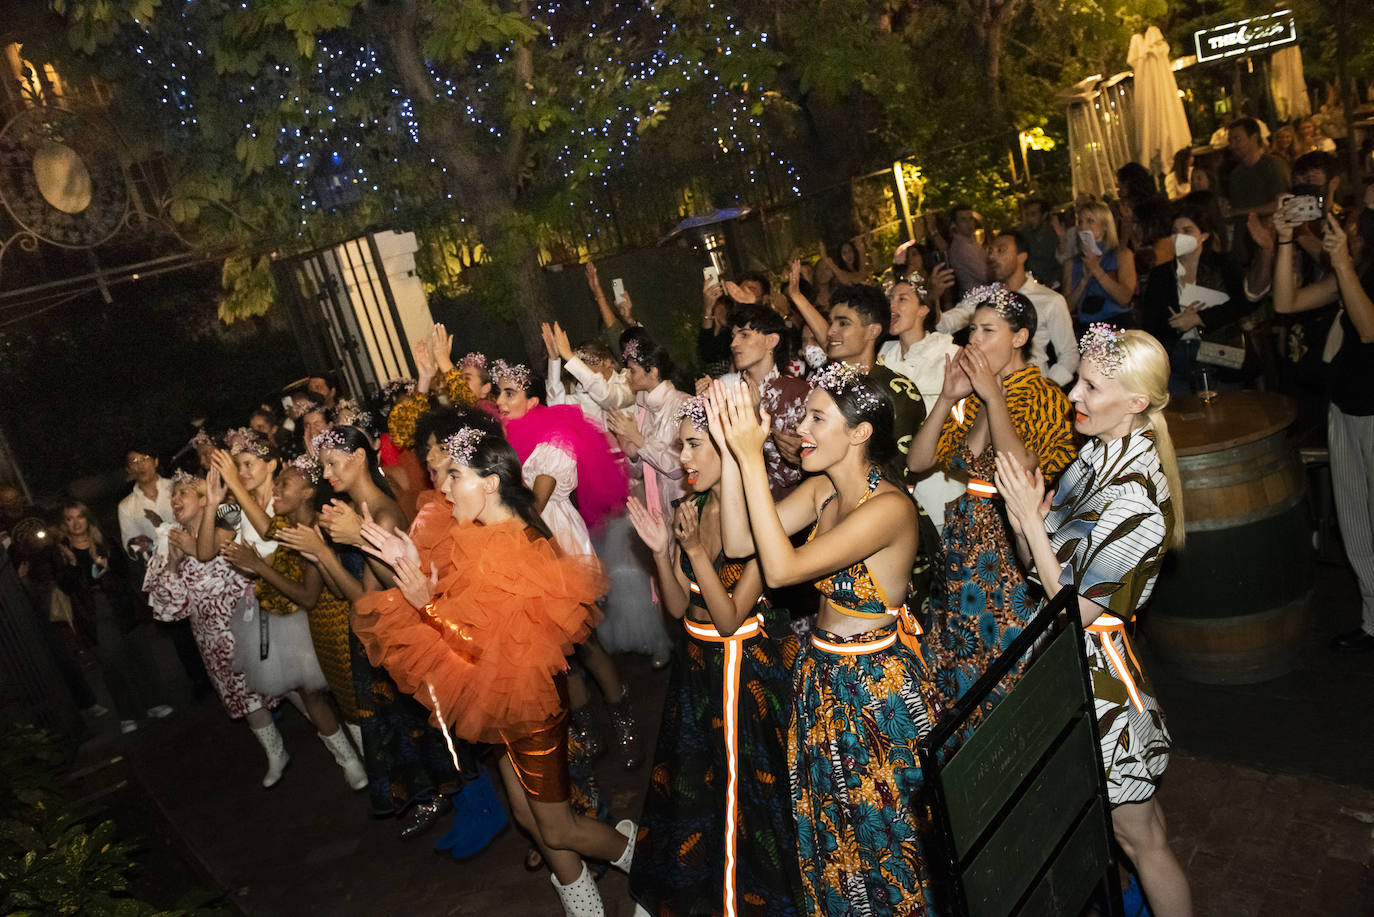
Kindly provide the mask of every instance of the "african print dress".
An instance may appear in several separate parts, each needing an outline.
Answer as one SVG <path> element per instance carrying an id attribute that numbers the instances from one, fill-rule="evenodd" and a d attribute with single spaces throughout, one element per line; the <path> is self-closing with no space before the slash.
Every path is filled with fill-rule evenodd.
<path id="1" fill-rule="evenodd" d="M 1114 804 L 1143 801 L 1151 797 L 1168 763 L 1170 738 L 1150 682 L 1141 668 L 1125 629 L 1149 597 L 1158 574 L 1173 519 L 1172 499 L 1151 433 L 1137 431 L 1108 444 L 1093 438 L 1060 480 L 1046 524 L 1052 546 L 1063 565 L 1059 583 L 1077 588 L 1079 595 L 1103 606 L 1104 611 L 1087 629 L 1085 638 L 1110 801 Z"/>
<path id="2" fill-rule="evenodd" d="M 794 717 L 788 733 L 788 756 L 806 913 L 834 917 L 930 914 L 927 871 L 920 833 L 923 825 L 912 805 L 923 781 L 916 745 L 933 727 L 931 704 L 934 693 L 920 656 L 899 638 L 898 622 L 853 636 L 840 636 L 816 627 L 802 647 L 794 671 Z M 900 614 L 902 623 L 910 620 L 901 608 L 891 607 L 862 562 L 816 584 L 842 614 Z M 861 503 L 874 493 L 881 479 L 874 470 Z"/>
<path id="3" fill-rule="evenodd" d="M 791 704 L 789 673 L 797 647 L 785 617 L 760 604 L 761 614 L 745 621 L 732 637 L 722 637 L 712 625 L 686 619 L 676 642 L 650 783 L 643 808 L 630 879 L 632 897 L 654 915 L 797 915 L 802 913 L 795 826 L 786 785 L 786 726 Z M 743 574 L 744 564 L 725 563 L 723 555 L 716 564 L 719 577 L 728 592 Z M 691 607 L 705 610 L 705 601 L 695 589 L 690 594 Z M 695 575 L 684 552 L 679 563 L 693 585 Z"/>
<path id="4" fill-rule="evenodd" d="M 945 422 L 937 449 L 937 461 L 951 471 L 969 478 L 968 490 L 946 507 L 943 535 L 944 557 L 932 587 L 932 628 L 924 644 L 924 654 L 947 709 L 963 696 L 1022 630 L 1036 609 L 1010 538 L 1010 530 L 994 485 L 996 451 L 990 442 L 981 455 L 973 456 L 966 439 L 984 404 L 975 393 L 958 404 Z M 1034 367 L 1026 367 L 1004 381 L 1006 405 L 1020 440 L 1037 456 L 1046 481 L 1051 482 L 1074 458 L 1074 438 L 1066 396 Z M 1015 682 L 1014 670 L 984 707 L 989 710 Z"/>

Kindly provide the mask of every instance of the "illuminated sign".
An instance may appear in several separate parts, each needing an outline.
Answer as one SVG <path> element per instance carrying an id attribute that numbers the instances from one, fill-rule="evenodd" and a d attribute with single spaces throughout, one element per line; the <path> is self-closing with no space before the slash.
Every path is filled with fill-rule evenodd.
<path id="1" fill-rule="evenodd" d="M 1194 32 L 1197 59 L 1199 63 L 1252 53 L 1295 43 L 1297 39 L 1294 18 L 1291 11 L 1284 10 L 1275 13 L 1243 20 Z"/>

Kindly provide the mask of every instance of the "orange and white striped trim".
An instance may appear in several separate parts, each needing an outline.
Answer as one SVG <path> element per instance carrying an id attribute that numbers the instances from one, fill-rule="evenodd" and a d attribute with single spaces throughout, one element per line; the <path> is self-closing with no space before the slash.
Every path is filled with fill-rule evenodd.
<path id="1" fill-rule="evenodd" d="M 989 498 L 995 497 L 998 493 L 998 489 L 993 483 L 975 478 L 970 478 L 965 488 L 969 494 L 976 497 Z"/>
<path id="2" fill-rule="evenodd" d="M 1124 683 L 1133 706 L 1140 713 L 1144 713 L 1145 709 L 1142 698 L 1124 659 L 1116 647 L 1110 635 L 1114 632 L 1121 632 L 1124 645 L 1137 669 L 1141 669 L 1126 636 L 1124 622 L 1114 615 L 1104 614 L 1085 629 L 1100 636 L 1099 642 L 1110 663 L 1114 674 Z"/>
<path id="3" fill-rule="evenodd" d="M 811 636 L 812 645 L 821 651 L 837 655 L 866 655 L 884 650 L 894 645 L 897 641 L 897 633 L 896 630 L 879 638 L 868 642 L 850 643 L 836 643 L 820 637 L 814 633 Z"/>
<path id="4" fill-rule="evenodd" d="M 712 625 L 696 622 L 684 617 L 684 626 L 690 636 L 697 639 L 724 644 L 723 701 L 725 744 L 727 759 L 725 861 L 723 915 L 733 917 L 737 914 L 735 879 L 737 871 L 738 793 L 739 776 L 738 727 L 738 711 L 744 642 L 762 632 L 762 618 L 756 615 L 741 624 L 732 635 L 723 635 Z"/>

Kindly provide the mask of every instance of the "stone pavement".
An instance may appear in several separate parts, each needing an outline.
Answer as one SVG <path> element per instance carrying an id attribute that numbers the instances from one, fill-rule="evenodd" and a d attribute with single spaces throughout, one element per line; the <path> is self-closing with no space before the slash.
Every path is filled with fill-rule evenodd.
<path id="1" fill-rule="evenodd" d="M 1323 567 L 1322 607 L 1342 609 L 1314 627 L 1299 671 L 1265 685 L 1219 688 L 1156 677 L 1177 747 L 1160 795 L 1173 845 L 1192 881 L 1198 915 L 1224 917 L 1374 916 L 1374 703 L 1374 656 L 1333 656 L 1325 647 L 1326 636 L 1350 625 L 1352 585 L 1345 572 Z M 202 883 L 228 889 L 235 905 L 249 915 L 561 915 L 546 873 L 528 874 L 521 865 L 528 844 L 511 828 L 468 863 L 434 853 L 430 844 L 451 819 L 427 837 L 402 845 L 394 821 L 368 819 L 363 798 L 349 792 L 337 767 L 303 718 L 288 708 L 281 725 L 293 760 L 280 785 L 268 791 L 258 786 L 265 760 L 246 726 L 227 720 L 214 700 L 205 700 L 125 738 L 107 733 L 88 743 L 82 758 L 90 762 L 123 751 L 130 782 L 150 799 L 149 820 L 174 841 Z M 652 743 L 666 680 L 640 657 L 622 657 L 623 675 L 630 683 L 645 742 Z M 611 792 L 616 818 L 637 816 L 648 767 L 627 774 L 607 757 L 598 770 L 604 791 Z M 630 914 L 624 877 L 612 871 L 600 884 L 611 915 Z"/>

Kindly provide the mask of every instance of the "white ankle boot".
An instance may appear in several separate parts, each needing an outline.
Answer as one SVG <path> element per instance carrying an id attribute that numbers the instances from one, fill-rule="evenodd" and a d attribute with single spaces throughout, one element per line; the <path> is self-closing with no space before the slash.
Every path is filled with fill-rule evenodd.
<path id="1" fill-rule="evenodd" d="M 633 859 L 637 833 L 637 825 L 632 821 L 627 819 L 619 822 L 616 826 L 616 830 L 628 839 L 627 845 L 622 853 L 616 860 L 612 861 L 610 865 L 628 874 L 630 870 Z"/>
<path id="2" fill-rule="evenodd" d="M 557 892 L 567 917 L 605 917 L 601 897 L 594 878 L 584 862 L 581 873 L 575 881 L 565 886 L 559 883 L 556 876 L 551 875 L 550 879 Z"/>
<path id="3" fill-rule="evenodd" d="M 355 748 L 361 756 L 364 750 L 362 730 L 357 723 L 344 723 L 346 728 Z"/>
<path id="4" fill-rule="evenodd" d="M 360 790 L 366 787 L 369 781 L 367 774 L 358 755 L 343 729 L 338 729 L 331 735 L 319 734 L 319 737 L 332 754 L 337 764 L 343 769 L 345 778 L 352 790 Z"/>
<path id="5" fill-rule="evenodd" d="M 285 750 L 281 735 L 274 722 L 262 727 L 255 727 L 252 731 L 262 746 L 268 758 L 268 769 L 262 781 L 263 787 L 270 788 L 279 781 L 285 768 L 290 763 L 290 756 Z"/>

